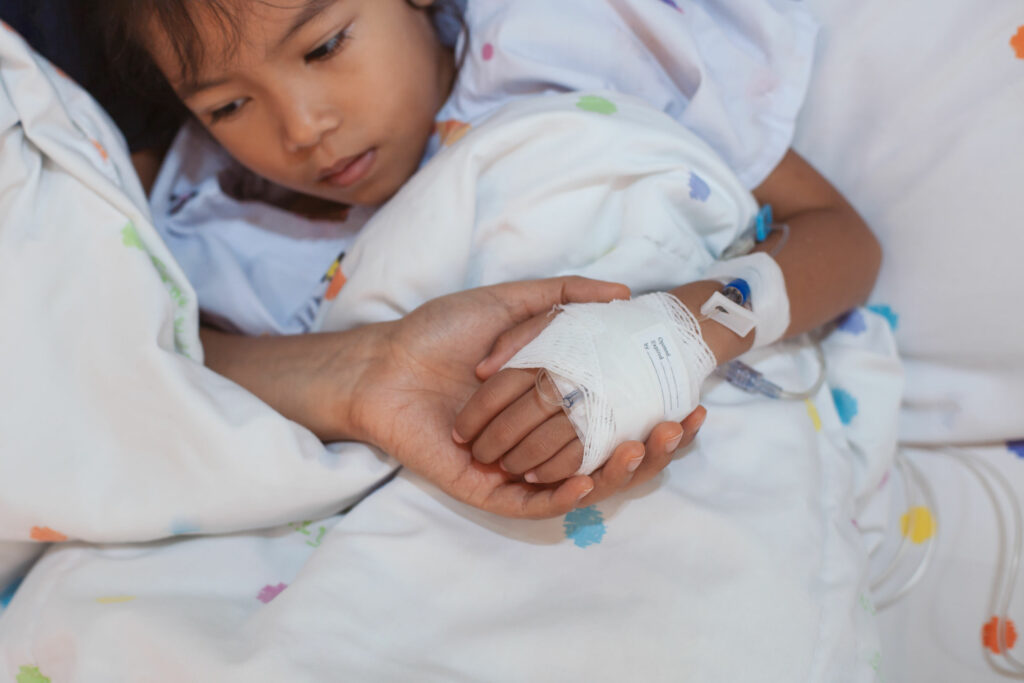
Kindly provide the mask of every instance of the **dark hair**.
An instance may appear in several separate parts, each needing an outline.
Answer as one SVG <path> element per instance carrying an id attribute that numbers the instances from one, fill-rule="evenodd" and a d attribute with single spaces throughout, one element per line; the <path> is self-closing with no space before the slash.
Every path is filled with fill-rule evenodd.
<path id="1" fill-rule="evenodd" d="M 144 43 L 148 23 L 154 21 L 163 29 L 187 80 L 195 79 L 207 55 L 193 14 L 198 5 L 216 22 L 221 33 L 229 38 L 224 47 L 228 51 L 242 39 L 240 11 L 247 3 L 259 2 L 273 7 L 278 0 L 147 0 L 78 0 L 88 6 L 94 24 L 86 29 L 96 31 L 104 37 L 105 53 L 112 71 L 111 75 L 118 87 L 139 97 L 150 104 L 159 115 L 160 123 L 169 129 L 156 135 L 167 144 L 189 114 L 150 55 Z M 466 0 L 438 0 L 426 7 L 421 7 L 412 0 L 405 0 L 409 5 L 427 12 L 444 44 L 452 44 L 459 30 L 466 31 L 463 7 Z M 333 0 L 314 0 L 325 6 Z"/>

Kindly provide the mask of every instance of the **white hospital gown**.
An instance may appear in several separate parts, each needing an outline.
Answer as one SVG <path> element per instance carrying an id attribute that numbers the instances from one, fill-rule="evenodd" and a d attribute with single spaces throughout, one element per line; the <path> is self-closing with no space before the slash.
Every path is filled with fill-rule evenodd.
<path id="1" fill-rule="evenodd" d="M 796 0 L 469 0 L 465 15 L 468 32 L 459 36 L 457 49 L 464 61 L 452 94 L 437 115 L 437 133 L 430 139 L 424 164 L 444 145 L 455 144 L 469 129 L 509 102 L 523 97 L 579 90 L 612 90 L 636 96 L 663 110 L 705 139 L 750 189 L 759 185 L 787 151 L 809 79 L 816 26 Z M 217 177 L 235 163 L 194 125 L 186 126 L 173 145 L 152 193 L 151 206 L 157 227 L 191 281 L 207 318 L 248 335 L 305 333 L 314 328 L 318 307 L 338 289 L 330 287 L 337 260 L 372 213 L 369 209 L 353 212 L 343 224 L 307 220 L 260 202 L 240 201 L 226 194 Z"/>

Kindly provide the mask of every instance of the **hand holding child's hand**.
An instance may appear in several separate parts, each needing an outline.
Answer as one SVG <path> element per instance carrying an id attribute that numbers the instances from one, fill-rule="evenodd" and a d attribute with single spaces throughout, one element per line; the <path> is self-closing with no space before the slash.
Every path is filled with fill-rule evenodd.
<path id="1" fill-rule="evenodd" d="M 497 463 L 507 473 L 523 476 L 529 483 L 548 484 L 563 481 L 577 472 L 583 459 L 583 447 L 570 420 L 559 404 L 550 399 L 559 394 L 547 377 L 541 379 L 541 389 L 537 387 L 537 370 L 497 369 L 540 332 L 551 319 L 550 315 L 540 315 L 503 334 L 491 354 L 477 369 L 478 376 L 486 381 L 474 394 L 456 417 L 454 439 L 461 443 L 471 443 L 472 457 L 484 464 Z M 668 463 L 676 449 L 691 443 L 707 412 L 699 407 L 681 423 L 667 422 L 658 425 L 649 436 L 646 444 L 628 441 L 617 448 L 608 468 L 601 468 L 592 475 L 596 482 L 595 491 L 583 503 L 595 502 L 612 493 L 603 491 L 599 481 L 605 476 L 616 478 L 618 488 L 622 488 L 624 475 L 629 486 L 645 482 L 657 475 Z M 627 472 L 604 472 L 617 469 L 622 462 Z"/>

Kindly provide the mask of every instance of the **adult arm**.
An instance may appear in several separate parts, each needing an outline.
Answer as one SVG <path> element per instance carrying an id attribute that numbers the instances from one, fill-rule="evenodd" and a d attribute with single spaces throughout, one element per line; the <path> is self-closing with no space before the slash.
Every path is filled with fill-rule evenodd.
<path id="1" fill-rule="evenodd" d="M 245 387 L 287 417 L 310 428 L 323 440 L 359 440 L 375 445 L 461 501 L 505 516 L 539 518 L 564 514 L 586 499 L 588 504 L 627 486 L 646 450 L 665 453 L 661 467 L 668 461 L 665 442 L 676 436 L 657 429 L 646 445 L 635 441 L 621 445 L 604 468 L 592 476 L 573 476 L 555 487 L 533 486 L 495 466 L 478 463 L 468 450 L 451 439 L 456 412 L 480 385 L 475 372 L 478 361 L 487 355 L 501 333 L 560 304 L 589 301 L 604 301 L 629 296 L 627 287 L 573 277 L 496 285 L 434 299 L 398 321 L 369 325 L 351 331 L 289 337 L 244 338 L 208 331 L 203 336 L 208 367 Z M 653 457 L 645 466 L 654 467 L 659 460 Z"/>

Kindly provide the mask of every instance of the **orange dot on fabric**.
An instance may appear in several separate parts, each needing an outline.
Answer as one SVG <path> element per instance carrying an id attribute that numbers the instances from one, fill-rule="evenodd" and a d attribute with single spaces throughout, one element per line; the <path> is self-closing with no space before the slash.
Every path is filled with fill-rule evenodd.
<path id="1" fill-rule="evenodd" d="M 982 640 L 983 646 L 989 649 L 995 654 L 1000 654 L 999 633 L 1000 625 L 998 617 L 993 616 L 982 628 Z M 1011 649 L 1015 644 L 1017 636 L 1014 623 L 1011 619 L 1007 619 L 1005 637 L 1007 649 Z"/>
<path id="2" fill-rule="evenodd" d="M 339 269 L 332 279 L 325 295 L 325 297 L 328 301 L 332 301 L 337 298 L 347 281 L 347 279 L 342 271 Z"/>
<path id="3" fill-rule="evenodd" d="M 1014 49 L 1017 58 L 1024 59 L 1024 24 L 1018 28 L 1018 29 L 1015 35 L 1010 39 L 1010 44 Z"/>
<path id="4" fill-rule="evenodd" d="M 36 526 L 31 529 L 30 535 L 31 539 L 41 542 L 63 542 L 68 540 L 67 536 L 48 527 L 40 527 Z"/>
<path id="5" fill-rule="evenodd" d="M 467 123 L 453 119 L 443 121 L 436 124 L 436 131 L 443 145 L 450 146 L 456 143 L 464 137 L 472 127 Z"/>
<path id="6" fill-rule="evenodd" d="M 99 142 L 95 140 L 91 140 L 92 144 L 98 151 L 101 155 L 104 161 L 109 161 L 109 156 L 107 152 L 103 146 Z"/>

